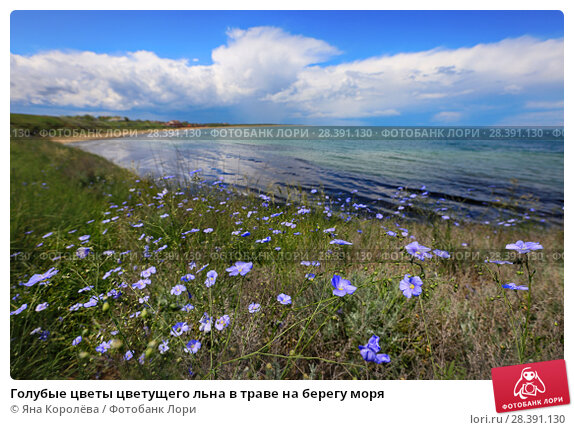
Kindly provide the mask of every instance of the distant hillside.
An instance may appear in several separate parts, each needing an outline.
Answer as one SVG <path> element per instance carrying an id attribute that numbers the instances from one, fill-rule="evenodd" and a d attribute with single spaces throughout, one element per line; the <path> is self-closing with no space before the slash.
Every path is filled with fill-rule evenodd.
<path id="1" fill-rule="evenodd" d="M 11 130 L 16 129 L 21 129 L 30 130 L 31 135 L 39 135 L 41 130 L 60 129 L 91 130 L 134 129 L 166 128 L 170 125 L 159 121 L 139 120 L 131 120 L 126 117 L 95 117 L 90 115 L 76 116 L 59 116 L 59 117 L 43 115 L 18 114 L 10 113 L 10 124 Z"/>
<path id="2" fill-rule="evenodd" d="M 42 136 L 41 132 L 56 129 L 93 131 L 100 130 L 141 130 L 171 128 L 194 127 L 265 126 L 273 126 L 278 124 L 239 124 L 217 123 L 192 123 L 185 121 L 180 121 L 174 120 L 165 122 L 148 120 L 130 120 L 129 118 L 121 116 L 102 116 L 96 117 L 91 115 L 75 116 L 54 116 L 10 113 L 10 119 L 11 137 Z M 15 132 L 15 130 L 26 130 L 25 136 L 20 133 Z"/>

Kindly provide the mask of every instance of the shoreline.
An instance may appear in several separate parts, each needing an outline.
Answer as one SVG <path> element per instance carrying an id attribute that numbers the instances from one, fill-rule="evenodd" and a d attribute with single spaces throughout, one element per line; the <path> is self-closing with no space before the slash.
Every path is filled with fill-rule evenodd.
<path id="1" fill-rule="evenodd" d="M 109 130 L 91 131 L 87 131 L 79 134 L 87 134 L 84 136 L 71 136 L 53 137 L 47 136 L 46 139 L 56 142 L 64 144 L 82 142 L 97 140 L 119 139 L 131 136 L 131 137 L 143 135 L 158 131 L 171 130 L 173 129 L 148 129 L 144 130 L 114 129 Z"/>
<path id="2" fill-rule="evenodd" d="M 426 190 L 424 198 L 419 199 L 416 207 L 401 203 L 404 197 L 408 202 L 411 194 L 423 194 L 421 189 L 400 184 L 369 182 L 370 186 L 379 186 L 387 189 L 376 196 L 370 193 L 364 182 L 362 188 L 355 184 L 360 191 L 352 191 L 342 183 L 330 183 L 316 182 L 309 178 L 300 178 L 305 185 L 286 182 L 279 171 L 279 176 L 271 183 L 283 187 L 293 185 L 306 193 L 310 193 L 312 189 L 321 189 L 335 199 L 342 196 L 351 198 L 373 216 L 378 211 L 385 216 L 389 216 L 397 211 L 403 210 L 407 217 L 430 219 L 442 217 L 446 212 L 437 212 L 440 206 L 446 206 L 453 211 L 458 221 L 470 221 L 477 223 L 504 222 L 510 219 L 510 223 L 537 222 L 542 219 L 539 223 L 547 226 L 552 225 L 563 226 L 563 214 L 559 212 L 553 212 L 543 206 L 537 209 L 536 214 L 527 213 L 527 204 L 523 202 L 494 202 L 480 199 L 480 197 L 458 193 L 449 193 L 441 189 Z M 119 162 L 114 157 L 113 152 L 96 150 L 91 152 L 106 157 L 114 163 Z M 243 181 L 236 182 L 231 178 L 229 184 L 242 189 L 245 185 Z M 208 174 L 205 166 L 199 165 L 204 169 L 207 179 L 217 180 L 217 176 Z M 115 144 L 102 142 L 103 147 L 113 151 Z M 286 195 L 280 192 L 272 191 L 277 198 L 284 199 Z M 152 171 L 146 172 L 157 177 L 163 176 L 161 172 Z M 69 140 L 65 143 L 78 143 L 82 146 L 80 140 Z M 186 172 L 179 172 L 180 178 L 184 178 Z M 405 195 L 400 199 L 397 193 Z M 122 166 L 130 168 L 131 164 Z"/>
<path id="3" fill-rule="evenodd" d="M 137 129 L 104 129 L 95 131 L 82 129 L 78 131 L 74 130 L 69 130 L 72 136 L 29 136 L 29 138 L 45 138 L 51 141 L 65 144 L 70 143 L 82 142 L 96 140 L 101 140 L 116 139 L 128 137 L 135 137 L 152 133 L 164 133 L 172 131 L 222 128 L 245 127 L 276 127 L 287 126 L 283 124 L 273 124 L 269 125 L 263 124 L 257 124 L 255 125 L 236 125 L 214 126 L 201 126 L 179 127 L 157 128 L 145 129 L 141 130 Z M 56 129 L 64 132 L 69 129 Z"/>

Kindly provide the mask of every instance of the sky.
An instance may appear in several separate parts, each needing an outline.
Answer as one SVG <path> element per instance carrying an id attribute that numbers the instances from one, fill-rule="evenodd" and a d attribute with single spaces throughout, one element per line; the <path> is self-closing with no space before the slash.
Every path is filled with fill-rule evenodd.
<path id="1" fill-rule="evenodd" d="M 14 11 L 11 16 L 11 112 L 57 115 L 120 115 L 132 118 L 205 122 L 318 124 L 326 125 L 563 125 L 564 107 L 564 29 L 562 12 L 556 11 Z"/>

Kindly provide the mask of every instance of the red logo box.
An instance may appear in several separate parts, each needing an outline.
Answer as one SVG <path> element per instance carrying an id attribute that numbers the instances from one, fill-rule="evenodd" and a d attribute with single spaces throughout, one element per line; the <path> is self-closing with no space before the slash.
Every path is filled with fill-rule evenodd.
<path id="1" fill-rule="evenodd" d="M 497 412 L 508 412 L 568 404 L 570 403 L 565 360 L 560 360 L 549 361 L 495 368 L 491 369 L 495 403 Z"/>

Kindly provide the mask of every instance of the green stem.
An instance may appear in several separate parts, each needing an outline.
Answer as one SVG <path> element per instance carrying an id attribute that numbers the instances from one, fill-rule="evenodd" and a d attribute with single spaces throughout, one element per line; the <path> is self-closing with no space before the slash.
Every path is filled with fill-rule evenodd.
<path id="1" fill-rule="evenodd" d="M 209 375 L 211 375 L 213 368 L 213 352 L 214 348 L 213 339 L 213 324 L 210 320 L 210 328 L 211 326 L 210 333 L 210 366 Z M 210 286 L 208 296 L 209 294 L 209 314 L 208 318 L 213 318 L 212 309 L 212 297 L 211 288 Z"/>
<path id="2" fill-rule="evenodd" d="M 203 378 L 206 379 L 216 370 L 221 366 L 252 357 L 260 354 L 273 343 L 281 337 L 289 332 L 298 325 L 302 323 L 308 319 L 304 318 L 292 324 L 283 331 L 274 337 L 261 347 L 257 350 L 251 353 L 226 361 L 220 362 L 215 369 L 210 369 L 210 372 Z"/>
<path id="3" fill-rule="evenodd" d="M 240 305 L 242 294 L 243 278 L 242 276 L 239 286 L 236 305 L 233 316 L 234 320 L 234 322 L 238 320 L 239 307 Z M 227 337 L 223 346 L 220 356 L 223 357 L 225 352 L 227 349 L 233 329 L 229 328 Z"/>
<path id="4" fill-rule="evenodd" d="M 511 323 L 515 341 L 517 353 L 519 358 L 519 362 L 522 363 L 523 361 L 523 351 L 521 347 L 521 342 L 519 339 L 519 333 L 518 326 L 516 322 L 516 318 L 510 302 L 507 296 L 507 292 L 502 287 L 504 299 L 507 306 L 507 310 Z"/>
<path id="5" fill-rule="evenodd" d="M 534 273 L 530 270 L 528 257 L 526 254 L 525 259 L 525 265 L 527 272 L 528 280 L 527 303 L 526 313 L 524 325 L 522 334 L 521 339 L 521 345 L 523 353 L 523 357 L 525 355 L 527 339 L 529 335 L 529 325 L 531 317 L 532 301 L 532 291 L 531 293 L 532 285 L 532 281 Z"/>
<path id="6" fill-rule="evenodd" d="M 320 305 L 324 302 L 323 301 L 319 301 L 315 309 L 311 315 L 308 319 L 302 332 L 299 337 L 298 341 L 296 345 L 293 349 L 294 353 L 296 353 L 299 346 L 309 326 L 317 313 L 318 313 Z M 281 375 L 282 380 L 290 368 L 293 361 L 289 359 Z M 330 303 L 322 309 L 323 311 Z M 327 301 L 332 302 L 332 298 Z"/>
<path id="7" fill-rule="evenodd" d="M 433 372 L 433 379 L 436 379 L 436 375 L 435 368 L 436 370 L 436 365 L 434 361 L 433 353 L 429 334 L 425 316 L 423 301 L 422 296 L 421 296 L 419 301 L 421 309 L 421 313 L 423 320 L 427 342 L 428 349 L 430 354 L 430 356 Z"/>
<path id="8" fill-rule="evenodd" d="M 243 355 L 245 351 L 246 344 L 246 340 L 249 339 L 252 330 L 254 326 L 254 324 L 256 317 L 254 314 L 250 319 L 245 336 L 242 339 L 241 350 L 240 354 Z M 238 364 L 234 370 L 232 379 L 235 379 L 237 372 L 238 368 Z"/>
<path id="9" fill-rule="evenodd" d="M 125 342 L 128 349 L 132 350 L 132 346 L 123 332 L 115 317 L 112 313 L 111 309 L 109 310 L 111 319 L 123 340 Z M 136 359 L 135 361 L 139 367 L 141 369 L 148 379 L 152 379 L 148 369 L 144 366 Z"/>

